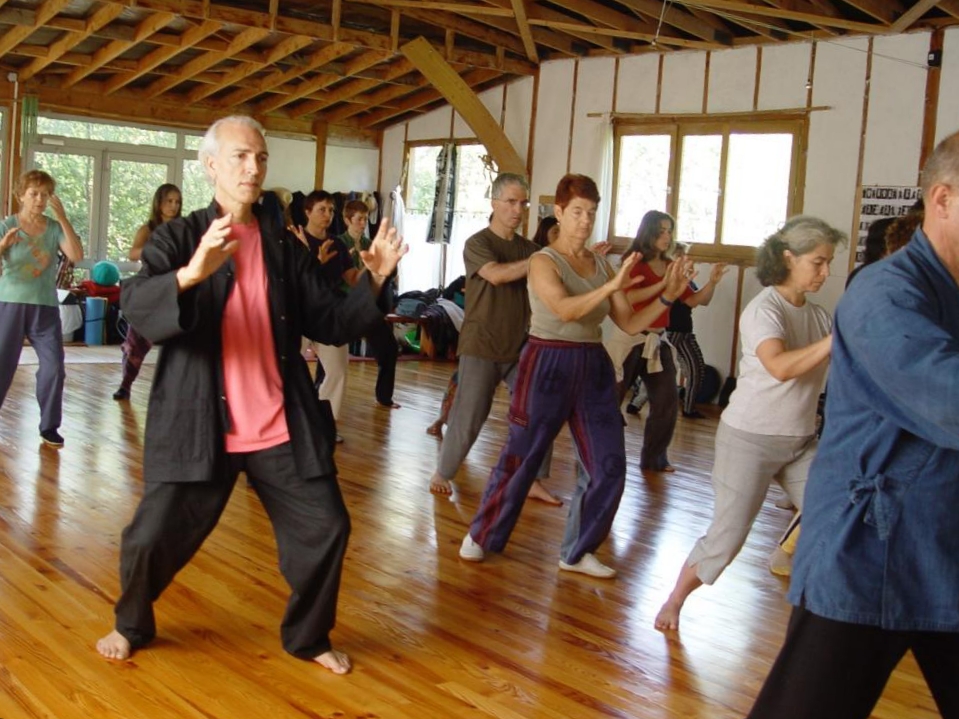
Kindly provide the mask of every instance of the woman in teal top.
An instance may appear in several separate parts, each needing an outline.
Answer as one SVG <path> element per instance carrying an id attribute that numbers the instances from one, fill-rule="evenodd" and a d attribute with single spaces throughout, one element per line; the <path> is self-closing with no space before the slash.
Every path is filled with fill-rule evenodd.
<path id="1" fill-rule="evenodd" d="M 63 342 L 56 285 L 59 249 L 73 264 L 83 259 L 83 245 L 66 216 L 62 203 L 54 193 L 56 183 L 50 175 L 40 170 L 31 170 L 20 176 L 16 189 L 19 211 L 0 222 L 0 408 L 3 404 L 17 368 L 24 338 L 28 339 L 38 356 L 39 366 L 36 376 L 36 393 L 41 412 L 40 437 L 45 444 L 59 448 L 64 444 L 58 430 L 61 421 L 63 384 L 65 376 Z M 43 214 L 48 206 L 57 218 L 52 219 Z"/>

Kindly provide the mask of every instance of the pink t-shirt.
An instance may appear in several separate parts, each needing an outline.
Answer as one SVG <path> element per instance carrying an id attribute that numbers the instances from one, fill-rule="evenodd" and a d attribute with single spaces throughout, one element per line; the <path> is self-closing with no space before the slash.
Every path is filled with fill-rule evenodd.
<path id="1" fill-rule="evenodd" d="M 226 451 L 231 453 L 257 451 L 278 445 L 290 439 L 284 411 L 283 386 L 277 363 L 269 310 L 268 285 L 262 250 L 262 240 L 258 225 L 255 221 L 250 225 L 232 224 L 230 239 L 239 240 L 239 248 L 233 256 L 235 267 L 235 282 L 226 303 L 222 323 L 223 366 L 225 391 L 233 429 L 225 435 Z"/>

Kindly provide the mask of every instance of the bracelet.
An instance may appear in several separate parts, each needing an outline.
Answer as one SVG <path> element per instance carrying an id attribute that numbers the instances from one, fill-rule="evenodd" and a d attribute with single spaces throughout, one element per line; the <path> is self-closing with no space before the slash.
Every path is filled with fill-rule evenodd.
<path id="1" fill-rule="evenodd" d="M 667 307 L 671 307 L 674 303 L 674 301 L 668 300 L 661 294 L 658 297 L 660 302 Z"/>

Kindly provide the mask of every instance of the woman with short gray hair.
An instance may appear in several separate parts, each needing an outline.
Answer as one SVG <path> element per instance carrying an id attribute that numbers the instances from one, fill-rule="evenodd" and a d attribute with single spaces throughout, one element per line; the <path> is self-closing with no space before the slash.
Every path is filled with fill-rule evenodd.
<path id="1" fill-rule="evenodd" d="M 712 584 L 740 551 L 765 498 L 769 486 L 774 479 L 801 512 L 806 479 L 816 448 L 816 405 L 824 382 L 831 346 L 831 315 L 823 308 L 806 300 L 807 293 L 818 291 L 826 281 L 836 247 L 846 240 L 842 233 L 818 218 L 799 216 L 790 219 L 758 249 L 756 275 L 765 288 L 747 305 L 739 320 L 742 349 L 737 385 L 723 414 L 716 435 L 712 482 L 715 494 L 713 519 L 705 535 L 699 539 L 684 563 L 674 589 L 656 617 L 655 626 L 661 630 L 678 630 L 680 612 L 687 597 L 702 584 Z"/>

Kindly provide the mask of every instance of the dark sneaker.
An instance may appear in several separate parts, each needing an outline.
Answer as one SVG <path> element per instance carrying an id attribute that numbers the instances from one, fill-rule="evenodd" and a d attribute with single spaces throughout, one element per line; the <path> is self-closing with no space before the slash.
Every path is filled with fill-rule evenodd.
<path id="1" fill-rule="evenodd" d="M 56 448 L 61 448 L 64 444 L 64 438 L 58 433 L 57 429 L 43 430 L 40 434 L 42 442 L 47 445 Z"/>
<path id="2" fill-rule="evenodd" d="M 113 392 L 112 398 L 117 401 L 124 401 L 129 399 L 130 395 L 129 390 L 121 387 L 114 394 Z"/>

